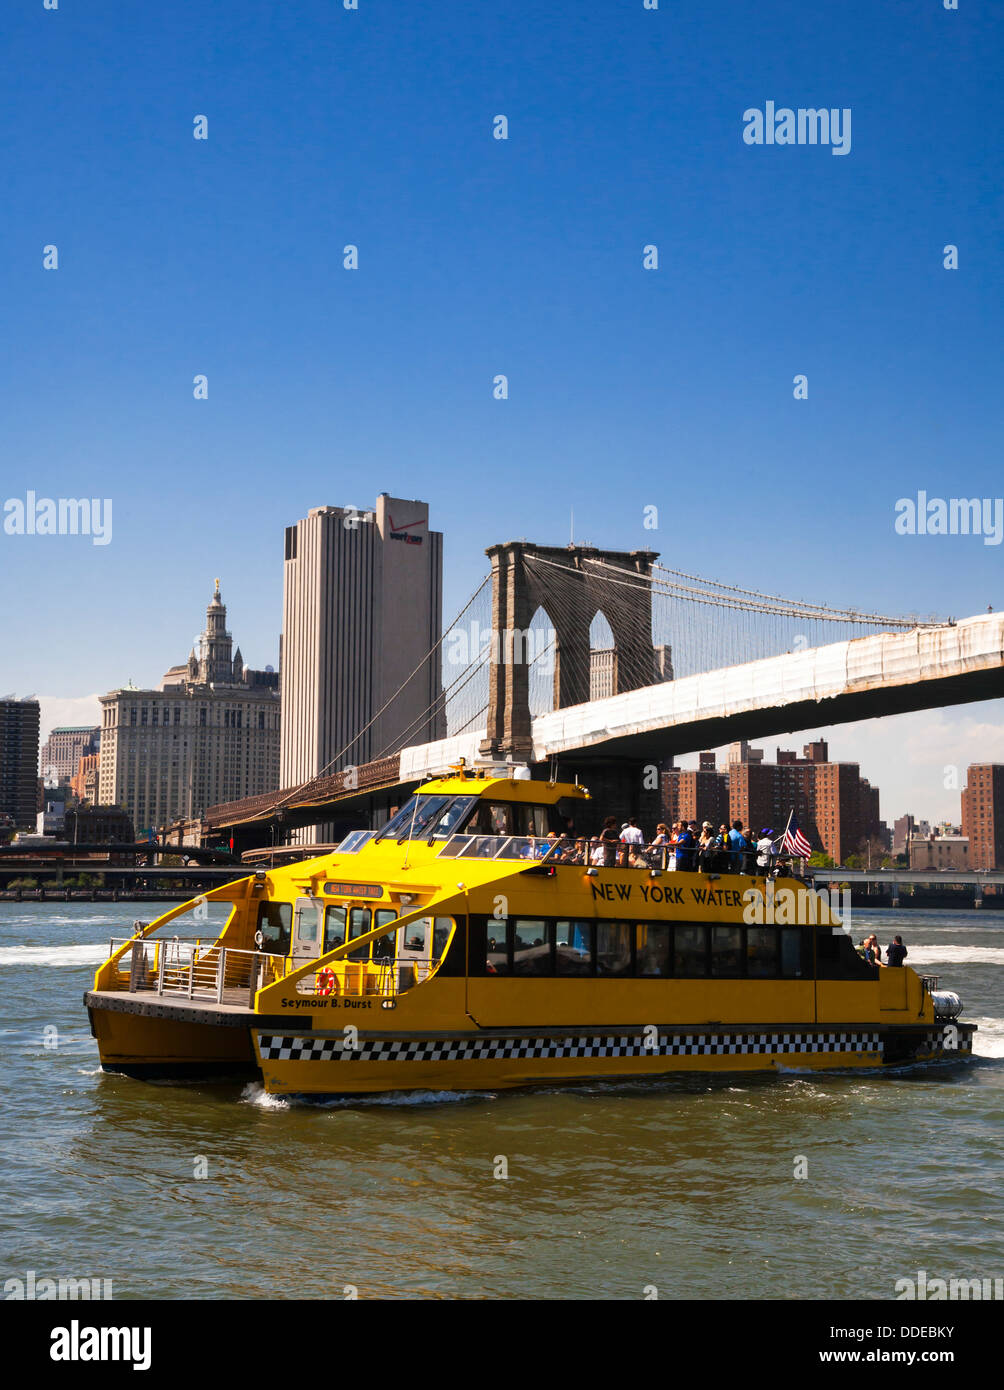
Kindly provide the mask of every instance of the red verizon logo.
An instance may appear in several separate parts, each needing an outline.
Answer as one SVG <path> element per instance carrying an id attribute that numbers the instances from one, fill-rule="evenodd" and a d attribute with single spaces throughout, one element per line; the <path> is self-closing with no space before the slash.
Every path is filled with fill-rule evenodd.
<path id="1" fill-rule="evenodd" d="M 388 511 L 389 535 L 391 539 L 402 541 L 409 544 L 421 544 L 423 539 L 421 535 L 408 533 L 415 527 L 419 527 L 425 524 L 424 518 L 401 525 L 395 525 L 392 515 Z"/>

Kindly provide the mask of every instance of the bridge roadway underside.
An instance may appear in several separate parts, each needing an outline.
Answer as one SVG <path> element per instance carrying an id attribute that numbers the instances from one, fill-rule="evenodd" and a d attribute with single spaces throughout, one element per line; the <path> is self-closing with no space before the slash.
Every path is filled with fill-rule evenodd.
<path id="1" fill-rule="evenodd" d="M 695 720 L 654 730 L 646 730 L 608 739 L 570 754 L 558 754 L 563 769 L 569 762 L 586 765 L 592 757 L 623 757 L 654 761 L 713 748 L 743 739 L 755 740 L 846 723 L 1004 697 L 1004 666 L 896 686 L 876 686 L 847 692 L 822 700 L 805 700 L 776 706 L 738 712 L 729 716 Z"/>

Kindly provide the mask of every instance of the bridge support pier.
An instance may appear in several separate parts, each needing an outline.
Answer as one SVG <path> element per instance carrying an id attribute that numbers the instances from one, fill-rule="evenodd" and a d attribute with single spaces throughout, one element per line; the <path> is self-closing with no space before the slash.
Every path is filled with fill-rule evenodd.
<path id="1" fill-rule="evenodd" d="M 656 658 L 652 640 L 650 575 L 658 553 L 646 550 L 615 552 L 586 546 L 544 547 L 521 541 L 492 546 L 487 552 L 492 566 L 492 652 L 489 673 L 489 702 L 486 736 L 480 747 L 481 756 L 526 761 L 532 757 L 531 715 L 529 705 L 529 672 L 533 656 L 528 638 L 530 622 L 542 606 L 553 627 L 554 709 L 589 701 L 592 670 L 590 628 L 597 613 L 603 612 L 615 640 L 610 667 L 613 694 L 650 685 L 656 678 Z M 606 564 L 638 578 L 611 584 L 601 566 Z"/>

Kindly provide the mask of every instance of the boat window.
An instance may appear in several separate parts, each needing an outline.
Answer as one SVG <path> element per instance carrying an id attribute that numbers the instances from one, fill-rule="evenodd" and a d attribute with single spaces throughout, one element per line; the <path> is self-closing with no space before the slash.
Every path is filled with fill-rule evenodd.
<path id="1" fill-rule="evenodd" d="M 336 852 L 341 853 L 356 853 L 374 836 L 374 832 L 370 830 L 357 830 L 349 833 L 338 846 Z"/>
<path id="2" fill-rule="evenodd" d="M 302 899 L 298 901 L 295 914 L 296 924 L 296 938 L 298 942 L 305 944 L 317 942 L 318 936 L 319 916 L 316 905 L 313 899 Z"/>
<path id="3" fill-rule="evenodd" d="M 544 843 L 527 837 L 513 837 L 505 840 L 493 839 L 496 849 L 494 857 L 504 860 L 512 860 L 519 859 L 532 860 L 538 856 L 537 851 L 539 843 Z"/>
<path id="4" fill-rule="evenodd" d="M 451 801 L 438 816 L 434 824 L 430 824 L 427 834 L 434 840 L 447 840 L 466 822 L 470 813 L 477 803 L 478 798 L 473 796 L 458 796 Z"/>
<path id="5" fill-rule="evenodd" d="M 637 967 L 636 972 L 639 977 L 669 977 L 672 973 L 671 936 L 671 925 L 662 923 L 650 923 L 637 925 L 636 949 Z"/>
<path id="6" fill-rule="evenodd" d="M 324 931 L 324 951 L 325 953 L 345 943 L 346 909 L 344 905 L 329 905 L 326 909 Z"/>
<path id="7" fill-rule="evenodd" d="M 494 918 L 488 918 L 486 952 L 486 973 L 490 975 L 510 975 L 505 922 Z"/>
<path id="8" fill-rule="evenodd" d="M 629 924 L 597 921 L 596 974 L 606 976 L 624 976 L 631 974 L 631 948 L 630 929 Z"/>
<path id="9" fill-rule="evenodd" d="M 444 795 L 417 795 L 410 798 L 391 820 L 375 835 L 378 841 L 388 838 L 405 839 L 412 837 L 421 838 L 428 833 L 435 820 L 452 798 Z"/>
<path id="10" fill-rule="evenodd" d="M 801 940 L 802 934 L 799 929 L 787 929 L 781 929 L 781 974 L 786 977 L 798 977 L 802 976 L 801 959 Z"/>
<path id="11" fill-rule="evenodd" d="M 551 975 L 551 942 L 553 935 L 553 925 L 538 919 L 515 919 L 510 926 L 513 949 L 513 963 L 512 974 L 517 975 Z"/>
<path id="12" fill-rule="evenodd" d="M 396 937 L 394 933 L 389 933 L 384 936 L 376 938 L 372 944 L 372 956 L 374 960 L 380 960 L 393 959 L 396 953 L 395 948 Z M 377 909 L 374 913 L 374 927 L 386 926 L 397 919 L 397 912 L 393 909 Z"/>
<path id="13" fill-rule="evenodd" d="M 432 955 L 435 960 L 440 959 L 446 950 L 454 925 L 453 919 L 449 917 L 438 917 L 434 918 Z"/>
<path id="14" fill-rule="evenodd" d="M 401 953 L 428 955 L 428 937 L 431 919 L 424 918 L 413 922 L 403 929 L 404 940 L 401 944 Z"/>
<path id="15" fill-rule="evenodd" d="M 362 907 L 352 907 L 349 911 L 348 938 L 352 940 L 370 930 L 371 909 Z M 370 943 L 366 943 L 347 953 L 346 959 L 353 961 L 365 960 L 369 958 L 370 950 Z"/>
<path id="16" fill-rule="evenodd" d="M 614 921 L 515 918 L 505 922 L 489 916 L 473 916 L 471 920 L 472 974 L 568 977 L 580 976 L 693 979 L 802 978 L 807 941 L 800 929 L 755 928 L 729 924 L 674 923 L 663 921 L 626 924 Z M 439 933 L 441 921 L 449 931 L 450 919 L 436 919 L 435 955 L 442 955 L 446 936 Z M 819 935 L 820 950 L 831 941 L 841 944 L 846 938 Z M 480 971 L 476 963 L 483 949 L 485 965 Z M 824 978 L 845 978 L 835 973 Z"/>
<path id="17" fill-rule="evenodd" d="M 510 803 L 481 802 L 475 821 L 472 825 L 481 835 L 509 836 L 514 833 L 513 826 L 512 807 Z"/>
<path id="18" fill-rule="evenodd" d="M 585 921 L 560 921 L 556 922 L 556 974 L 560 976 L 578 976 L 591 974 L 593 963 L 592 932 L 592 923 Z"/>
<path id="19" fill-rule="evenodd" d="M 292 903 L 270 902 L 259 903 L 257 926 L 256 930 L 262 934 L 262 942 L 260 948 L 263 952 L 285 955 L 289 953 L 293 911 Z"/>
<path id="20" fill-rule="evenodd" d="M 776 930 L 768 927 L 749 927 L 747 931 L 747 972 L 750 977 L 762 977 L 773 976 L 777 974 L 778 943 Z"/>
<path id="21" fill-rule="evenodd" d="M 549 829 L 548 820 L 548 808 L 543 806 L 527 805 L 517 805 L 512 808 L 515 812 L 516 820 L 516 834 L 543 837 L 547 835 Z"/>
<path id="22" fill-rule="evenodd" d="M 742 929 L 738 926 L 715 925 L 711 929 L 712 961 L 712 975 L 718 977 L 739 978 L 743 972 Z"/>
<path id="23" fill-rule="evenodd" d="M 498 837 L 489 835 L 473 837 L 468 857 L 489 859 L 496 856 L 502 844 L 506 842 Z"/>
<path id="24" fill-rule="evenodd" d="M 677 925 L 674 934 L 674 973 L 677 977 L 688 978 L 704 978 L 707 974 L 706 943 L 706 930 L 704 926 L 698 925 L 683 926 Z"/>

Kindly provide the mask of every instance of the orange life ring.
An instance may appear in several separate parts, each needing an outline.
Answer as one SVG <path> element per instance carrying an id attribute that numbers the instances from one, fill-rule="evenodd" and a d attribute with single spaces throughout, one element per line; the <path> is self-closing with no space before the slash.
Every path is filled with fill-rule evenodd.
<path id="1" fill-rule="evenodd" d="M 336 981 L 335 973 L 330 968 L 326 968 L 319 971 L 315 978 L 315 992 L 319 995 L 330 995 L 334 989 Z"/>

